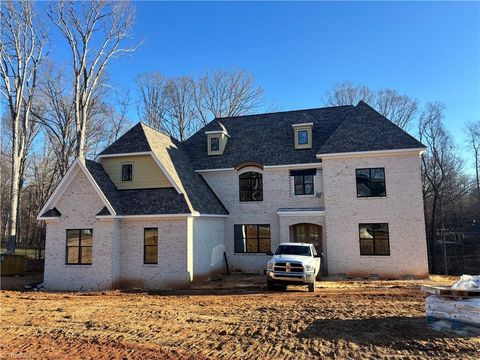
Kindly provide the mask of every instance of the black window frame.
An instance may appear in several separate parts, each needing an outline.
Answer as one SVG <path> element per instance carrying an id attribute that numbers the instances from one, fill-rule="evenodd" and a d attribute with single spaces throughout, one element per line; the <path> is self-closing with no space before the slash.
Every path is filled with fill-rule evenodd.
<path id="1" fill-rule="evenodd" d="M 270 224 L 234 224 L 234 253 L 239 254 L 264 254 L 271 251 L 271 228 Z M 256 230 L 257 236 L 256 235 L 257 245 L 257 252 L 248 252 L 247 239 L 256 239 L 242 236 L 241 238 L 236 236 L 237 233 L 236 228 L 240 226 L 242 227 L 251 226 L 256 226 Z M 268 227 L 269 231 L 269 235 L 268 239 L 270 245 L 268 250 L 264 251 L 260 251 L 260 240 L 268 238 L 260 236 L 260 227 Z M 237 251 L 236 242 L 238 238 L 244 241 L 244 251 Z"/>
<path id="2" fill-rule="evenodd" d="M 356 187 L 357 197 L 358 198 L 383 197 L 387 197 L 386 184 L 386 179 L 385 168 L 383 167 L 376 167 L 374 168 L 359 168 L 355 170 Z M 361 195 L 359 192 L 359 172 L 361 171 L 365 171 L 368 170 L 369 172 L 370 195 Z M 376 183 L 383 183 L 383 194 L 373 194 L 372 191 L 373 187 L 372 185 Z M 383 181 L 375 180 L 372 177 L 372 171 L 376 171 L 374 170 L 382 170 L 383 172 Z"/>
<path id="3" fill-rule="evenodd" d="M 263 174 L 259 172 L 252 171 L 248 171 L 243 173 L 239 175 L 239 202 L 252 202 L 263 201 Z M 255 190 L 252 186 L 252 180 L 259 179 L 259 189 Z M 253 199 L 253 193 L 260 191 L 260 195 L 259 199 Z M 246 199 L 242 196 L 242 192 L 250 195 Z M 242 182 L 244 183 L 248 182 L 248 186 L 242 188 Z M 252 174 L 256 174 L 254 178 Z M 247 179 L 246 176 L 250 176 Z"/>
<path id="4" fill-rule="evenodd" d="M 92 228 L 79 228 L 77 229 L 66 229 L 66 241 L 65 264 L 67 265 L 92 265 L 93 261 L 93 230 Z M 69 239 L 68 235 L 69 231 L 77 231 L 79 232 L 78 237 L 79 235 L 79 242 L 78 246 L 69 246 L 68 243 L 68 239 Z M 82 246 L 82 231 L 86 231 L 86 230 L 91 232 L 92 244 L 92 245 L 88 246 Z M 68 252 L 69 248 L 75 248 L 73 247 L 78 247 L 78 254 L 77 261 L 79 262 L 69 262 Z M 83 263 L 82 260 L 82 249 L 84 248 L 90 248 L 91 250 L 91 261 L 87 263 Z"/>
<path id="5" fill-rule="evenodd" d="M 158 227 L 146 227 L 144 229 L 143 256 L 143 264 L 148 265 L 157 265 L 158 263 Z M 146 242 L 146 232 L 150 230 L 156 230 L 157 232 L 157 244 L 155 245 L 147 245 Z M 146 256 L 147 252 L 147 247 L 155 247 L 156 249 L 156 258 L 155 262 L 147 262 Z"/>
<path id="6" fill-rule="evenodd" d="M 210 142 L 209 146 L 210 148 L 210 152 L 216 152 L 220 151 L 220 137 L 216 136 L 214 136 L 210 138 Z M 213 147 L 214 141 L 215 139 L 216 141 L 216 148 Z"/>
<path id="7" fill-rule="evenodd" d="M 358 227 L 359 231 L 359 239 L 360 255 L 363 256 L 389 256 L 391 255 L 390 246 L 389 224 L 387 223 L 360 223 Z M 386 231 L 387 237 L 386 239 L 387 243 L 388 253 L 384 254 L 377 254 L 376 251 L 375 240 L 376 242 L 375 233 L 375 227 L 379 227 L 377 226 L 386 226 Z M 362 239 L 361 236 L 361 229 L 363 225 L 363 227 L 367 226 L 371 226 L 373 234 L 371 235 L 373 236 L 372 241 L 373 253 L 369 254 L 362 253 L 362 240 L 364 241 L 368 239 Z"/>
<path id="8" fill-rule="evenodd" d="M 121 178 L 122 182 L 126 182 L 133 181 L 133 164 L 131 163 L 122 163 L 121 166 L 122 166 L 121 171 Z M 129 178 L 125 178 L 124 166 L 125 167 L 128 166 L 130 167 L 130 171 L 129 173 L 130 177 Z"/>
<path id="9" fill-rule="evenodd" d="M 294 175 L 293 177 L 294 195 L 296 196 L 309 195 L 313 195 L 315 194 L 314 181 L 314 175 L 308 174 L 306 175 Z M 298 178 L 302 178 L 302 184 L 297 184 L 302 186 L 302 192 L 297 192 L 297 186 L 296 179 Z M 310 184 L 312 185 L 312 189 L 311 193 L 306 193 L 305 190 L 305 186 L 306 184 Z M 311 178 L 311 183 L 309 182 L 305 182 L 305 181 L 306 176 L 307 177 Z"/>

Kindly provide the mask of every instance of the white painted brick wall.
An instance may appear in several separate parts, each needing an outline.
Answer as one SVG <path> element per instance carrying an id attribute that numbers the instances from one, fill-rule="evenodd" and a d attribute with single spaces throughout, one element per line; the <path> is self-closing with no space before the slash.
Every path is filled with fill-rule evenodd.
<path id="1" fill-rule="evenodd" d="M 224 231 L 225 218 L 218 218 L 196 217 L 192 221 L 193 229 L 193 281 L 204 280 L 217 273 L 221 272 L 224 268 L 223 252 L 225 251 L 224 238 Z"/>
<path id="2" fill-rule="evenodd" d="M 187 218 L 182 219 L 130 220 L 122 220 L 120 227 L 122 236 L 120 252 L 120 287 L 134 287 L 155 289 L 156 288 L 182 288 L 188 286 L 189 282 L 189 277 L 187 265 Z M 144 264 L 144 227 L 158 227 L 158 264 Z"/>
<path id="3" fill-rule="evenodd" d="M 323 207 L 323 199 L 310 196 L 295 197 L 290 190 L 291 180 L 288 169 L 267 169 L 263 172 L 263 202 L 239 202 L 239 174 L 249 171 L 260 171 L 256 168 L 245 168 L 240 171 L 210 172 L 201 174 L 231 214 L 225 221 L 225 243 L 229 265 L 234 269 L 250 273 L 254 272 L 261 273 L 265 268 L 269 257 L 264 254 L 234 254 L 234 224 L 270 224 L 271 230 L 271 238 L 272 252 L 281 242 L 279 217 L 277 213 L 278 208 L 293 207 Z M 314 179 L 315 192 L 323 192 L 322 177 L 322 170 L 320 169 Z M 303 218 L 301 222 L 315 222 L 318 218 Z M 286 235 L 282 235 L 282 239 L 288 238 L 288 231 Z"/>
<path id="4" fill-rule="evenodd" d="M 323 165 L 325 200 L 328 265 L 329 274 L 345 273 L 350 274 L 377 274 L 385 276 L 398 276 L 408 274 L 423 276 L 428 273 L 424 220 L 419 157 L 415 155 L 404 155 L 400 156 L 336 159 L 324 159 Z M 389 223 L 390 256 L 360 256 L 358 223 L 384 223 Z M 357 198 L 356 187 L 355 168 L 385 167 L 387 197 L 382 198 Z"/>
<path id="5" fill-rule="evenodd" d="M 114 222 L 100 222 L 95 219 L 95 215 L 105 206 L 102 202 L 83 173 L 79 171 L 77 175 L 56 205 L 62 216 L 60 222 L 49 222 L 47 226 L 45 260 L 45 272 L 44 279 L 46 288 L 58 290 L 94 290 L 110 288 L 115 280 L 115 265 L 112 256 L 112 243 L 118 243 L 117 233 Z M 66 229 L 93 228 L 93 234 L 92 265 L 66 265 Z"/>

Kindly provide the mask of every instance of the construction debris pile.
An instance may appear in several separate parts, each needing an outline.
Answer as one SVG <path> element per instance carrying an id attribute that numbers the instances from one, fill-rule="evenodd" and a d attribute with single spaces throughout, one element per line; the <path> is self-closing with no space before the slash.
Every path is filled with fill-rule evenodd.
<path id="1" fill-rule="evenodd" d="M 480 276 L 463 275 L 457 283 L 450 287 L 444 286 L 422 286 L 422 290 L 429 294 L 426 299 L 426 312 L 427 322 L 432 323 L 439 321 L 448 321 L 452 328 L 457 329 L 467 326 L 471 326 L 480 327 Z"/>

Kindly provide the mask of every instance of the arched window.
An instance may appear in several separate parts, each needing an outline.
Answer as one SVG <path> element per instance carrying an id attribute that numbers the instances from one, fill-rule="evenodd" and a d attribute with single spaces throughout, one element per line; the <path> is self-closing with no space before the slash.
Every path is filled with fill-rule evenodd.
<path id="1" fill-rule="evenodd" d="M 239 179 L 240 201 L 244 202 L 247 201 L 263 201 L 263 189 L 262 174 L 255 172 L 247 172 L 240 175 Z"/>

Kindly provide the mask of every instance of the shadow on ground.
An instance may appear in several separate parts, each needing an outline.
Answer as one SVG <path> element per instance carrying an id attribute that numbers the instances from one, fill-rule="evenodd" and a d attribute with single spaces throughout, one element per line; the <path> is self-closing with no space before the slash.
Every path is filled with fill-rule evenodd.
<path id="1" fill-rule="evenodd" d="M 469 332 L 447 330 L 437 331 L 427 324 L 425 317 L 385 317 L 383 318 L 345 319 L 319 319 L 314 321 L 304 330 L 297 334 L 298 338 L 310 339 L 315 338 L 337 342 L 341 340 L 355 343 L 359 345 L 387 346 L 391 348 L 405 349 L 413 346 L 418 350 L 423 347 L 429 348 L 430 344 L 428 340 L 452 338 L 467 338 L 480 336 L 480 329 Z M 402 339 L 400 343 L 398 339 Z"/>

